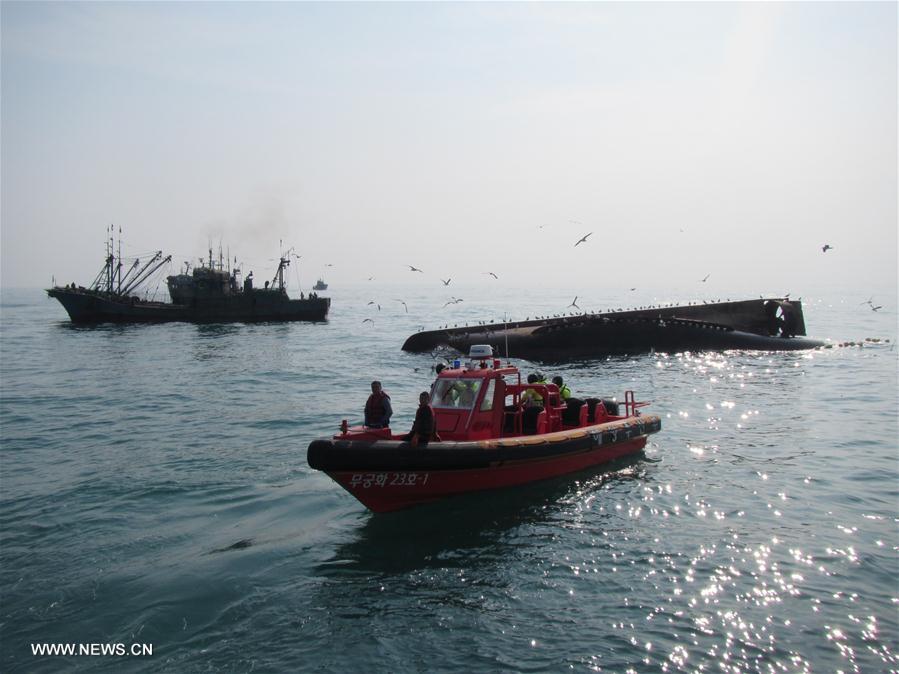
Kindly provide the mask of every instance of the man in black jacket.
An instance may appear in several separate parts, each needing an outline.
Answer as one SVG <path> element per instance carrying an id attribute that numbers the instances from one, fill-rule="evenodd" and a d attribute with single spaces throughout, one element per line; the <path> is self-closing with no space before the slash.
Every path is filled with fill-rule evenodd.
<path id="1" fill-rule="evenodd" d="M 419 399 L 420 403 L 410 433 L 404 436 L 404 440 L 410 441 L 413 447 L 423 446 L 424 448 L 432 438 L 439 441 L 439 435 L 437 437 L 434 413 L 430 403 L 430 394 L 425 391 L 420 394 Z"/>

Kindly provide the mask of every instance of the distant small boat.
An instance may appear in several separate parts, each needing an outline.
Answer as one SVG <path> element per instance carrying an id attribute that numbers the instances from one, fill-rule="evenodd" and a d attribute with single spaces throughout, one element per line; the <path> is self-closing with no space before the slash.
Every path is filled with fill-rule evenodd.
<path id="1" fill-rule="evenodd" d="M 313 290 L 320 291 L 327 290 L 328 285 L 323 279 L 319 278 L 316 283 L 313 287 Z"/>

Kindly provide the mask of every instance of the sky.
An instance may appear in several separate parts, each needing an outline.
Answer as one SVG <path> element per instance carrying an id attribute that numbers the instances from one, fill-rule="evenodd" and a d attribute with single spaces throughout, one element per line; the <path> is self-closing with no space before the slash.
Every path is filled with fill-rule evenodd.
<path id="1" fill-rule="evenodd" d="M 1 3 L 0 286 L 49 287 L 51 279 L 88 285 L 102 266 L 108 227 L 121 228 L 124 256 L 160 249 L 173 255 L 173 271 L 219 247 L 260 279 L 272 274 L 278 254 L 291 248 L 303 287 L 323 275 L 333 287 L 367 282 L 458 282 L 605 288 L 694 286 L 704 277 L 723 292 L 793 288 L 794 296 L 824 288 L 884 288 L 897 295 L 897 3 L 240 3 L 19 3 Z"/>

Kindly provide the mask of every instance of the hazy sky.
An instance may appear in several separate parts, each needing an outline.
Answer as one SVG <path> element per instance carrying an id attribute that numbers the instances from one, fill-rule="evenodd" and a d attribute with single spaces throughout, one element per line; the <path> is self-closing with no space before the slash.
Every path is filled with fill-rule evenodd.
<path id="1" fill-rule="evenodd" d="M 758 285 L 810 293 L 817 285 L 895 288 L 897 271 L 897 3 L 881 3 L 66 3 L 2 2 L 2 286 L 47 288 L 52 278 L 88 284 L 102 265 L 106 227 L 122 226 L 126 253 L 163 249 L 181 262 L 222 244 L 262 277 L 269 276 L 278 248 L 296 247 L 304 287 L 322 272 L 332 284 L 410 281 L 409 263 L 425 270 L 419 282 L 440 284 L 439 277 L 482 283 L 493 270 L 504 283 L 607 287 L 688 285 L 707 275 L 724 291 Z"/>

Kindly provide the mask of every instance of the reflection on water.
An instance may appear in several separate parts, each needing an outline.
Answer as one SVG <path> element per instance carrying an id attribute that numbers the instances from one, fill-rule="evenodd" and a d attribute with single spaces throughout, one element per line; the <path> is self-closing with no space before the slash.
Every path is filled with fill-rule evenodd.
<path id="1" fill-rule="evenodd" d="M 317 568 L 323 576 L 341 576 L 373 573 L 389 575 L 464 564 L 481 565 L 502 559 L 517 532 L 525 531 L 554 518 L 572 502 L 594 492 L 610 481 L 635 479 L 634 469 L 646 458 L 640 453 L 588 471 L 512 488 L 472 493 L 393 513 L 370 514 L 364 525 L 357 530 L 355 539 L 336 548 L 332 559 Z"/>
<path id="2" fill-rule="evenodd" d="M 202 323 L 200 324 L 195 324 L 194 328 L 198 337 L 206 339 L 211 338 L 215 338 L 240 334 L 243 330 L 245 326 L 239 323 Z"/>

